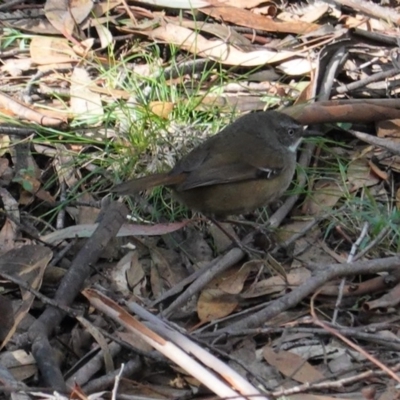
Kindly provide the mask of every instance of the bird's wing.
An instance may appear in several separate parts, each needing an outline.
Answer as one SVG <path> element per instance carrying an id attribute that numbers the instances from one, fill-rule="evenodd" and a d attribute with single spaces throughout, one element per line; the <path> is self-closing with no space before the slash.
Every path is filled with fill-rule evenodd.
<path id="1" fill-rule="evenodd" d="M 178 161 L 178 162 L 170 172 L 171 175 L 177 175 L 183 173 L 190 173 L 207 164 L 210 159 L 210 152 L 209 145 L 213 143 L 215 140 L 214 138 L 210 138 L 207 142 L 195 148 L 189 153 Z"/>
<path id="2" fill-rule="evenodd" d="M 188 174 L 184 182 L 176 186 L 176 190 L 183 191 L 199 187 L 238 182 L 249 180 L 262 179 L 272 179 L 279 175 L 282 171 L 282 167 L 274 168 L 258 168 L 246 163 L 237 162 L 239 163 L 226 164 L 226 165 L 205 168 L 202 166 Z"/>
<path id="3" fill-rule="evenodd" d="M 225 138 L 217 135 L 207 141 L 204 146 L 200 146 L 196 148 L 179 162 L 170 173 L 170 175 L 186 174 L 186 178 L 181 184 L 177 184 L 175 189 L 179 191 L 187 190 L 199 187 L 258 179 L 272 179 L 276 177 L 283 171 L 285 164 L 283 157 L 280 156 L 281 152 L 272 151 L 270 146 L 266 152 L 266 143 L 253 137 L 248 137 L 248 143 L 239 143 L 231 138 Z M 251 152 L 247 151 L 250 147 Z"/>

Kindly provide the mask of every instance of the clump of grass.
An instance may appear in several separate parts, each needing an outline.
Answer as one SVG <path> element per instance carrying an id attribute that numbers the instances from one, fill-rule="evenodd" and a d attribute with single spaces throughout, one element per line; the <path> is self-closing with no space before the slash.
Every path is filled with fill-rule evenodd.
<path id="1" fill-rule="evenodd" d="M 314 181 L 321 179 L 335 181 L 339 190 L 341 190 L 341 196 L 331 213 L 331 217 L 327 218 L 323 224 L 324 240 L 331 242 L 331 247 L 339 250 L 349 251 L 352 245 L 357 239 L 365 224 L 368 223 L 368 233 L 359 247 L 360 252 L 379 236 L 383 229 L 386 233 L 384 237 L 371 251 L 370 255 L 382 252 L 387 254 L 399 252 L 400 247 L 400 230 L 399 223 L 400 213 L 394 202 L 386 192 L 381 185 L 375 185 L 370 188 L 366 186 L 362 187 L 356 191 L 351 191 L 348 182 L 348 172 L 355 157 L 349 157 L 350 152 L 353 156 L 356 150 L 343 142 L 338 142 L 327 139 L 317 139 L 318 145 L 321 149 L 317 168 L 311 167 L 306 172 L 309 180 Z M 312 198 L 316 193 L 309 189 L 300 194 Z M 337 226 L 346 233 L 347 238 L 340 236 L 336 230 Z M 340 208 L 341 212 L 334 211 Z M 295 186 L 292 192 L 296 192 Z"/>
<path id="2" fill-rule="evenodd" d="M 246 80 L 247 75 L 255 71 L 245 72 L 240 76 L 220 64 L 209 62 L 209 67 L 201 72 L 196 72 L 195 68 L 186 76 L 174 75 L 174 82 L 163 74 L 164 61 L 163 48 L 168 54 L 168 67 L 178 65 L 186 56 L 178 47 L 172 46 L 146 45 L 138 42 L 127 49 L 117 49 L 111 45 L 107 48 L 109 62 L 105 65 L 103 60 L 94 58 L 85 60 L 85 65 L 89 65 L 92 78 L 111 90 L 124 90 L 131 95 L 130 99 L 114 100 L 107 96 L 103 97 L 104 105 L 104 114 L 91 121 L 95 126 L 91 129 L 83 129 L 88 120 L 76 119 L 70 122 L 70 131 L 63 131 L 49 128 L 41 128 L 33 141 L 39 144 L 64 145 L 68 156 L 73 155 L 63 166 L 66 170 L 74 169 L 79 179 L 76 187 L 67 191 L 67 202 L 77 199 L 82 188 L 94 192 L 109 188 L 113 183 L 150 173 L 167 170 L 173 166 L 177 160 L 210 135 L 215 134 L 235 118 L 235 110 L 223 111 L 217 107 L 199 108 L 200 100 L 209 93 L 222 94 L 222 87 L 228 82 Z M 175 219 L 185 215 L 187 211 L 172 200 L 168 191 L 158 189 L 146 194 L 156 212 L 151 215 L 163 214 L 169 219 Z M 151 104 L 155 101 L 175 104 L 167 118 L 161 118 L 152 112 Z M 30 36 L 9 35 L 8 43 L 18 40 L 23 44 L 27 45 Z M 56 174 L 47 179 L 45 188 L 52 188 L 58 179 Z M 151 72 L 146 76 L 137 72 L 139 68 L 146 68 Z M 132 203 L 132 208 L 139 213 L 136 203 Z M 65 100 L 61 97 L 57 97 L 61 105 Z M 65 103 L 64 108 L 69 109 Z"/>
<path id="3" fill-rule="evenodd" d="M 140 77 L 135 74 L 127 74 L 124 81 L 125 87 L 130 88 L 132 92 L 132 100 L 125 105 L 114 109 L 113 114 L 118 116 L 109 118 L 116 120 L 116 128 L 122 128 L 122 134 L 114 141 L 111 169 L 117 182 L 141 175 L 168 170 L 174 166 L 177 160 L 201 142 L 208 136 L 217 132 L 228 123 L 232 117 L 232 113 L 221 116 L 218 109 L 212 109 L 207 112 L 197 109 L 199 102 L 198 98 L 207 94 L 212 89 L 229 79 L 225 73 L 220 75 L 215 71 L 207 71 L 198 76 L 198 81 L 190 80 L 190 88 L 184 85 L 185 77 L 178 78 L 183 82 L 180 86 L 172 84 L 161 75 L 147 78 Z M 174 219 L 182 214 L 182 207 L 170 202 L 170 196 L 164 197 L 166 192 L 162 190 L 157 190 L 148 198 L 156 208 L 161 207 L 168 219 Z M 153 113 L 150 106 L 153 101 L 173 103 L 174 107 L 167 119 L 161 118 Z M 214 82 L 214 86 L 205 85 L 212 78 Z M 151 63 L 152 59 L 147 59 L 146 63 Z"/>

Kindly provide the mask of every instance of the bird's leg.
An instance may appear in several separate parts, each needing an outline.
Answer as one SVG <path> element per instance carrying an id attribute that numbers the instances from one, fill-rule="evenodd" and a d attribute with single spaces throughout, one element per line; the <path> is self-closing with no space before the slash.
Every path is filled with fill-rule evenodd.
<path id="1" fill-rule="evenodd" d="M 276 245 L 275 240 L 273 233 L 268 224 L 260 224 L 252 221 L 236 220 L 226 220 L 225 222 L 247 227 L 255 229 L 253 230 L 255 231 L 251 233 L 251 237 L 256 247 L 263 250 L 254 250 L 264 254 Z"/>
<path id="2" fill-rule="evenodd" d="M 237 246 L 249 256 L 264 254 L 264 252 L 262 251 L 257 250 L 248 246 L 248 243 L 250 243 L 253 237 L 253 233 L 249 235 L 247 235 L 245 239 L 242 241 L 239 240 L 233 235 L 225 229 L 225 227 L 214 218 L 210 217 L 211 222 L 216 226 L 232 241 L 233 245 Z"/>

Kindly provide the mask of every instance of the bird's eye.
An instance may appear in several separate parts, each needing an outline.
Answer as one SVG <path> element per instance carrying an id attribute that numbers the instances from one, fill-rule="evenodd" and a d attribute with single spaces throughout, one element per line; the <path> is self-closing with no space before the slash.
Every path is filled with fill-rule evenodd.
<path id="1" fill-rule="evenodd" d="M 288 129 L 288 132 L 289 136 L 293 136 L 295 134 L 295 130 L 293 129 Z"/>

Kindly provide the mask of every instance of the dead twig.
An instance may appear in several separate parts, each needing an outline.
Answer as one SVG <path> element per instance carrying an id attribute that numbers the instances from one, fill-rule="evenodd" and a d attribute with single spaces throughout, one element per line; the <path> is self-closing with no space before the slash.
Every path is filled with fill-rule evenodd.
<path id="1" fill-rule="evenodd" d="M 374 357 L 362 348 L 354 343 L 349 339 L 344 336 L 339 332 L 335 329 L 319 319 L 315 311 L 314 305 L 314 301 L 316 297 L 320 294 L 317 292 L 312 296 L 311 301 L 311 314 L 315 323 L 325 329 L 333 335 L 337 337 L 349 346 L 363 355 L 369 360 L 376 365 L 382 370 L 384 371 L 396 381 L 400 383 L 400 377 L 398 377 L 396 373 Z"/>
<path id="2" fill-rule="evenodd" d="M 352 246 L 350 253 L 348 257 L 347 262 L 350 263 L 353 261 L 357 249 L 368 232 L 369 224 L 368 222 L 365 222 L 362 230 L 357 240 Z M 346 281 L 346 278 L 343 278 L 340 283 L 339 288 L 339 290 L 332 319 L 332 321 L 335 325 L 339 311 L 339 308 L 343 297 L 343 293 Z"/>
<path id="3" fill-rule="evenodd" d="M 244 251 L 238 248 L 233 248 L 214 265 L 206 271 L 195 281 L 166 309 L 161 314 L 166 317 L 170 316 L 172 312 L 188 301 L 193 295 L 197 293 L 218 274 L 224 271 L 232 266 L 239 261 L 244 257 L 245 253 Z"/>
<path id="4" fill-rule="evenodd" d="M 395 24 L 400 24 L 400 14 L 395 11 L 392 7 L 389 8 L 383 7 L 370 1 L 360 0 L 334 0 L 334 2 L 343 6 L 349 7 L 364 14 L 374 18 L 381 19 L 393 22 Z"/>
<path id="5" fill-rule="evenodd" d="M 373 371 L 370 370 L 345 378 L 340 379 L 332 380 L 325 382 L 312 383 L 308 383 L 301 385 L 296 386 L 289 389 L 283 389 L 273 392 L 272 394 L 275 398 L 279 398 L 281 396 L 289 396 L 295 394 L 304 392 L 310 390 L 339 389 L 351 384 L 358 382 L 367 381 L 369 378 L 386 374 L 386 371 Z M 397 366 L 392 367 L 392 371 L 396 372 L 400 370 L 400 364 L 395 365 Z"/>
<path id="6" fill-rule="evenodd" d="M 92 265 L 96 262 L 107 243 L 114 237 L 125 220 L 128 211 L 124 205 L 115 202 L 108 207 L 107 212 L 102 220 L 93 234 L 76 256 L 70 268 L 63 278 L 53 299 L 61 306 L 69 306 L 80 292 L 85 281 L 90 274 Z M 32 344 L 32 352 L 44 379 L 47 385 L 52 387 L 56 390 L 65 390 L 66 386 L 58 363 L 54 358 L 52 349 L 48 339 L 49 336 L 56 326 L 58 326 L 66 314 L 58 308 L 48 306 L 45 310 L 30 328 L 28 334 Z"/>
<path id="7" fill-rule="evenodd" d="M 282 297 L 271 302 L 264 308 L 254 314 L 218 331 L 220 334 L 233 332 L 244 329 L 260 327 L 267 321 L 282 312 L 296 305 L 307 296 L 331 280 L 341 277 L 358 274 L 368 274 L 394 270 L 399 267 L 400 261 L 400 256 L 391 257 L 366 261 L 360 261 L 352 263 L 321 265 L 313 265 L 316 267 L 311 278 L 298 287 Z"/>
<path id="8" fill-rule="evenodd" d="M 394 154 L 399 155 L 400 155 L 400 145 L 392 141 L 387 139 L 381 138 L 361 132 L 352 130 L 347 131 L 357 138 L 367 143 L 381 147 L 389 151 Z"/>
<path id="9" fill-rule="evenodd" d="M 353 82 L 349 84 L 340 86 L 335 89 L 336 94 L 343 94 L 353 90 L 359 89 L 368 85 L 369 84 L 383 80 L 400 74 L 400 70 L 397 68 L 392 68 L 392 69 L 374 74 L 358 81 Z"/>

